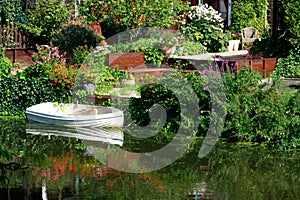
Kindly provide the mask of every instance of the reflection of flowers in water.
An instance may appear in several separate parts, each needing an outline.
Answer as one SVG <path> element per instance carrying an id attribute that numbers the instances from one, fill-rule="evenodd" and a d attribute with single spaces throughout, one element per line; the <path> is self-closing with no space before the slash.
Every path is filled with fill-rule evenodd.
<path id="1" fill-rule="evenodd" d="M 52 157 L 51 162 L 51 166 L 45 167 L 34 167 L 34 170 L 37 175 L 37 179 L 45 179 L 49 181 L 51 180 L 56 181 L 61 177 L 65 178 L 64 174 L 73 173 L 77 174 L 81 176 L 90 176 L 95 175 L 95 169 L 96 163 L 92 160 L 91 160 L 84 156 L 82 157 L 75 156 L 75 155 L 69 152 L 66 152 L 66 155 L 58 157 Z"/>

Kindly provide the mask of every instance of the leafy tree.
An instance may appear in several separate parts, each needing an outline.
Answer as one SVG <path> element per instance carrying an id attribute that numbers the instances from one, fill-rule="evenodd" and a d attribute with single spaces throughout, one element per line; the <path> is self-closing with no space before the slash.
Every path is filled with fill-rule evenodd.
<path id="1" fill-rule="evenodd" d="M 143 27 L 168 27 L 173 24 L 177 23 L 178 17 L 183 11 L 187 9 L 187 4 L 183 4 L 181 0 L 149 0 L 145 1 L 135 0 L 121 0 L 117 1 L 113 0 L 104 1 L 88 0 L 83 0 L 82 4 L 80 8 L 80 13 L 83 19 L 89 22 L 95 21 L 102 22 L 102 24 L 110 29 L 109 31 L 113 32 L 115 34 L 122 31 L 140 28 Z"/>
<path id="2" fill-rule="evenodd" d="M 266 0 L 235 0 L 237 1 L 233 1 L 232 18 L 232 29 L 237 32 L 241 31 L 242 28 L 247 27 L 256 27 L 261 34 L 264 30 L 269 28 L 269 26 L 267 22 L 265 17 L 266 17 L 268 5 L 268 1 Z"/>
<path id="3" fill-rule="evenodd" d="M 11 22 L 23 22 L 25 19 L 25 14 L 22 9 L 22 0 L 2 0 L 0 6 L 0 23 L 3 24 L 8 24 Z"/>
<path id="4" fill-rule="evenodd" d="M 65 23 L 69 21 L 70 17 L 70 12 L 67 7 L 67 5 L 60 0 L 38 0 L 34 9 L 28 11 L 27 15 L 27 19 L 25 23 L 20 23 L 19 26 L 21 30 L 31 37 L 31 42 L 34 44 L 49 44 L 54 33 L 60 29 Z"/>
<path id="5" fill-rule="evenodd" d="M 283 16 L 282 15 L 283 25 L 282 30 L 284 30 L 284 33 L 282 33 L 281 37 L 283 37 L 287 40 L 293 45 L 295 46 L 299 46 L 300 30 L 300 15 L 299 11 L 300 7 L 300 2 L 296 0 L 282 0 L 280 8 L 281 8 L 281 12 L 280 12 Z"/>

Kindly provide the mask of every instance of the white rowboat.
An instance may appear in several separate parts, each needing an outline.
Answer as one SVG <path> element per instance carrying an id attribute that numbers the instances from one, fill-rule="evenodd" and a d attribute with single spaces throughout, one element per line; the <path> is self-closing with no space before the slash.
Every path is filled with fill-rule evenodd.
<path id="1" fill-rule="evenodd" d="M 47 102 L 48 103 L 43 103 L 32 106 L 26 109 L 27 119 L 43 123 L 52 124 L 58 124 L 67 126 L 86 127 L 96 126 L 99 127 L 122 127 L 124 122 L 124 116 L 123 111 L 115 108 L 91 105 L 79 104 L 65 104 L 61 103 Z"/>

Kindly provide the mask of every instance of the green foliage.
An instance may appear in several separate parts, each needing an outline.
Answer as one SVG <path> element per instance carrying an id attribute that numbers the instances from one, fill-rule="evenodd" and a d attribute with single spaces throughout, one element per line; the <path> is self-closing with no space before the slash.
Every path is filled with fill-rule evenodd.
<path id="1" fill-rule="evenodd" d="M 285 32 L 280 36 L 283 37 L 291 43 L 294 47 L 299 46 L 300 30 L 300 15 L 298 11 L 300 7 L 300 2 L 296 0 L 282 0 L 284 1 L 280 1 L 280 5 L 281 13 L 283 16 L 283 26 L 282 28 Z"/>
<path id="2" fill-rule="evenodd" d="M 182 77 L 179 77 L 171 73 L 167 73 L 166 76 L 167 80 L 173 80 L 167 87 L 158 83 L 154 77 L 149 77 L 145 76 L 142 80 L 146 82 L 139 89 L 142 98 L 132 99 L 129 105 L 131 118 L 135 121 L 136 124 L 143 126 L 149 124 L 150 121 L 149 114 L 152 108 L 151 107 L 157 104 L 163 106 L 167 113 L 167 120 L 162 129 L 163 137 L 160 136 L 161 140 L 164 137 L 168 139 L 172 138 L 172 133 L 176 133 L 179 127 L 180 126 L 184 126 L 181 120 L 185 121 L 186 120 L 190 122 L 189 126 L 181 127 L 183 129 L 190 130 L 195 123 L 199 123 L 198 130 L 198 134 L 202 136 L 207 129 L 209 121 L 209 116 L 205 114 L 201 115 L 201 116 L 198 120 L 194 121 L 189 118 L 184 113 L 184 108 L 179 106 L 187 106 L 185 105 L 180 105 L 178 98 L 178 95 L 183 95 L 189 103 L 194 101 L 196 99 L 191 99 L 191 95 L 185 94 L 189 91 L 182 90 L 181 86 L 175 87 L 175 86 L 179 85 L 186 81 L 190 84 L 193 91 L 199 100 L 199 106 L 201 110 L 206 111 L 209 109 L 209 104 L 210 100 L 207 91 L 203 90 L 205 83 L 204 79 L 200 75 L 196 73 L 182 74 Z M 192 109 L 194 105 L 190 105 L 189 109 Z"/>
<path id="3" fill-rule="evenodd" d="M 86 95 L 96 95 L 100 96 L 104 94 L 109 94 L 115 86 L 119 83 L 119 79 L 124 76 L 125 72 L 121 71 L 117 67 L 113 69 L 106 65 L 107 52 L 101 52 L 97 53 L 88 55 L 82 64 L 81 62 L 81 66 L 78 70 L 76 80 L 76 84 L 73 91 L 76 91 L 76 95 L 80 98 L 80 100 L 84 99 Z M 93 89 L 86 89 L 90 85 Z"/>
<path id="4" fill-rule="evenodd" d="M 163 0 L 159 2 L 155 0 L 145 1 L 131 1 L 127 0 L 121 1 L 115 1 L 111 0 L 102 2 L 100 1 L 93 1 L 83 0 L 80 10 L 81 15 L 87 22 L 98 21 L 104 26 L 103 34 L 107 37 L 123 31 L 145 27 L 168 27 L 172 24 L 175 24 L 179 15 L 186 9 L 188 4 L 184 4 L 179 0 Z"/>
<path id="5" fill-rule="evenodd" d="M 165 57 L 165 56 L 160 49 L 152 48 L 145 48 L 144 50 L 140 49 L 145 53 L 144 55 L 145 63 L 156 64 L 161 64 L 163 61 Z"/>
<path id="6" fill-rule="evenodd" d="M 73 63 L 77 63 L 79 65 L 83 63 L 87 57 L 95 50 L 91 47 L 89 47 L 86 45 L 84 46 L 80 46 L 76 47 L 73 51 L 74 53 Z"/>
<path id="7" fill-rule="evenodd" d="M 124 72 L 119 71 L 119 70 L 117 67 L 111 70 L 109 66 L 107 66 L 103 68 L 99 74 L 98 73 L 99 78 L 97 78 L 96 85 L 97 83 L 98 87 L 96 87 L 95 94 L 99 96 L 103 95 L 104 94 L 108 94 L 112 89 L 116 87 L 119 82 L 119 79 L 124 76 Z"/>
<path id="8" fill-rule="evenodd" d="M 0 79 L 0 87 L 1 85 L 0 94 L 0 115 L 24 115 L 26 108 L 39 103 L 44 102 L 50 101 L 55 102 L 64 102 L 68 101 L 71 94 L 69 90 L 63 90 L 59 87 L 52 87 L 52 81 L 47 78 L 31 78 L 27 77 L 26 79 L 8 77 Z"/>
<path id="9" fill-rule="evenodd" d="M 126 42 L 119 43 L 113 46 L 111 50 L 113 52 L 119 53 L 126 52 L 143 52 L 145 53 L 144 58 L 146 63 L 158 64 L 162 63 L 165 57 L 160 48 L 161 44 L 158 38 L 143 38 L 135 41 L 129 42 L 130 41 Z"/>
<path id="10" fill-rule="evenodd" d="M 190 10 L 186 14 L 185 18 L 186 22 L 182 26 L 182 31 L 184 35 L 188 36 L 191 40 L 200 42 L 204 46 L 208 52 L 220 52 L 226 50 L 226 40 L 224 30 L 223 20 L 219 13 L 211 7 L 206 4 L 204 5 L 192 6 Z"/>
<path id="11" fill-rule="evenodd" d="M 36 4 L 35 8 L 28 11 L 27 16 L 26 22 L 18 24 L 19 29 L 30 37 L 30 41 L 33 45 L 38 44 L 43 44 L 41 45 L 49 44 L 54 34 L 64 26 L 69 20 L 70 16 L 70 12 L 67 7 L 62 1 L 58 0 L 38 0 Z"/>
<path id="12" fill-rule="evenodd" d="M 79 9 L 79 13 L 82 19 L 82 21 L 88 24 L 91 24 L 96 21 L 100 22 L 103 20 L 103 16 L 104 12 L 103 10 L 104 2 L 97 0 L 82 0 Z"/>
<path id="13" fill-rule="evenodd" d="M 13 66 L 12 62 L 6 57 L 4 55 L 0 55 L 0 77 L 4 77 L 8 76 L 11 72 L 11 70 Z"/>
<path id="14" fill-rule="evenodd" d="M 33 62 L 31 67 L 30 76 L 41 77 L 46 77 L 50 78 L 51 74 L 55 69 L 55 66 L 62 66 L 66 65 L 66 61 L 64 57 L 60 54 L 59 49 L 60 48 L 52 46 L 44 45 L 40 45 L 42 46 L 37 45 L 37 52 L 34 53 L 32 57 L 32 62 Z"/>
<path id="15" fill-rule="evenodd" d="M 7 171 L 6 166 L 7 166 L 4 162 L 4 160 L 7 161 L 11 159 L 12 157 L 12 153 L 8 151 L 2 149 L 0 145 L 0 185 L 5 185 L 8 181 L 9 180 L 6 174 L 6 169 Z"/>
<path id="16" fill-rule="evenodd" d="M 269 26 L 267 22 L 265 17 L 267 13 L 268 4 L 268 0 L 235 0 L 237 1 L 233 1 L 232 16 L 232 28 L 235 32 L 239 32 L 243 29 L 241 28 L 250 27 L 254 27 L 258 29 L 259 33 L 263 33 L 263 31 L 269 28 Z"/>
<path id="17" fill-rule="evenodd" d="M 288 53 L 291 46 L 284 38 L 276 38 L 269 34 L 270 33 L 265 32 L 261 37 L 261 40 L 255 40 L 252 47 L 251 45 L 250 48 L 250 52 L 253 56 L 254 55 L 257 53 L 261 53 L 262 51 L 263 55 L 261 55 L 265 58 L 269 58 L 273 57 L 277 58 L 286 57 Z"/>
<path id="18" fill-rule="evenodd" d="M 299 104 L 299 95 L 293 94 L 282 86 L 275 80 L 270 86 L 270 89 L 263 89 L 264 85 L 259 81 L 263 78 L 255 72 L 242 71 L 244 72 L 239 72 L 234 76 L 229 75 L 224 79 L 225 83 L 228 100 L 227 112 L 225 127 L 222 136 L 233 141 L 242 141 L 259 142 L 268 145 L 286 149 L 292 147 L 296 147 L 300 145 L 299 136 L 299 113 L 300 109 Z"/>
<path id="19" fill-rule="evenodd" d="M 13 22 L 24 22 L 25 18 L 25 14 L 22 9 L 22 0 L 2 0 L 0 6 L 0 24 L 9 24 Z"/>
<path id="20" fill-rule="evenodd" d="M 205 47 L 203 47 L 203 45 L 201 43 L 193 41 L 188 40 L 184 40 L 180 46 L 177 47 L 184 47 L 183 48 L 182 56 L 193 55 L 198 55 L 206 53 Z M 177 55 L 181 54 L 179 53 L 179 49 L 177 48 L 177 51 L 174 53 Z"/>
<path id="21" fill-rule="evenodd" d="M 285 58 L 279 58 L 277 64 L 276 63 L 276 68 L 272 75 L 274 77 L 295 77 L 295 76 L 299 77 L 300 75 L 300 48 L 296 48 L 296 49 L 290 51 L 290 55 L 289 55 Z"/>
<path id="22" fill-rule="evenodd" d="M 54 45 L 59 47 L 62 50 L 70 51 L 70 52 L 76 49 L 77 47 L 82 46 L 95 47 L 97 43 L 97 36 L 94 32 L 93 29 L 86 25 L 72 25 L 72 24 L 65 27 L 58 33 L 53 35 L 53 41 L 52 41 Z"/>

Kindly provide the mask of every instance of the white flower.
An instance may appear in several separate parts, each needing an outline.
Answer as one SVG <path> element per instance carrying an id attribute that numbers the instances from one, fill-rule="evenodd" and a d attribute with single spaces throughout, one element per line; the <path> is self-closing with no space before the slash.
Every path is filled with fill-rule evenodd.
<path id="1" fill-rule="evenodd" d="M 221 13 L 220 13 L 212 8 L 214 7 L 208 6 L 208 4 L 203 4 L 205 5 L 200 4 L 202 5 L 192 6 L 191 8 L 187 15 L 189 19 L 196 22 L 196 21 L 205 20 L 211 23 L 214 23 L 219 22 L 219 23 L 224 21 L 225 20 L 221 17 Z"/>

